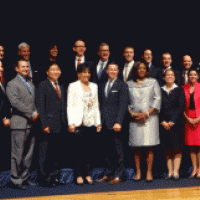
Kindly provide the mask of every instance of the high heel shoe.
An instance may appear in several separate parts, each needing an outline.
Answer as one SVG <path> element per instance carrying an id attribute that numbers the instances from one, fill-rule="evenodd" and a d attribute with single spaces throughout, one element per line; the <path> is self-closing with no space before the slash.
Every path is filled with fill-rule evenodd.
<path id="1" fill-rule="evenodd" d="M 191 175 L 187 178 L 191 179 L 194 179 L 195 178 L 197 174 L 193 174 L 195 175 Z"/>
<path id="2" fill-rule="evenodd" d="M 167 180 L 171 180 L 173 176 L 172 175 L 170 176 L 168 175 L 163 179 Z"/>
<path id="3" fill-rule="evenodd" d="M 174 181 L 178 181 L 180 179 L 178 174 L 177 176 L 176 174 L 176 177 L 174 174 L 173 179 Z"/>

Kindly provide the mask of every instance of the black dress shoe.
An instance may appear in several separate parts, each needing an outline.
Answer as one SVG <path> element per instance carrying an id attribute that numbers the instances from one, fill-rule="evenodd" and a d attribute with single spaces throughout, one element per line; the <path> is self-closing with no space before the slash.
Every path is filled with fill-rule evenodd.
<path id="1" fill-rule="evenodd" d="M 176 181 L 178 181 L 180 179 L 178 174 L 177 176 L 173 176 L 173 180 Z"/>
<path id="2" fill-rule="evenodd" d="M 172 180 L 173 176 L 170 176 L 168 175 L 163 179 L 168 180 Z"/>
<path id="3" fill-rule="evenodd" d="M 191 175 L 187 178 L 191 179 L 194 179 L 195 178 L 197 174 L 193 174 L 195 175 Z"/>
<path id="4" fill-rule="evenodd" d="M 34 183 L 29 181 L 28 179 L 25 183 L 27 186 L 33 186 L 31 187 L 38 185 Z"/>
<path id="5" fill-rule="evenodd" d="M 27 186 L 23 184 L 15 184 L 11 182 L 9 182 L 8 186 L 13 189 L 15 189 L 26 190 L 27 188 Z"/>
<path id="6" fill-rule="evenodd" d="M 66 185 L 63 183 L 59 182 L 59 180 L 58 179 L 54 179 L 52 182 L 57 186 Z"/>
<path id="7" fill-rule="evenodd" d="M 56 184 L 55 183 L 51 181 L 52 182 L 47 181 L 44 181 L 40 182 L 40 185 L 44 187 L 56 187 Z"/>

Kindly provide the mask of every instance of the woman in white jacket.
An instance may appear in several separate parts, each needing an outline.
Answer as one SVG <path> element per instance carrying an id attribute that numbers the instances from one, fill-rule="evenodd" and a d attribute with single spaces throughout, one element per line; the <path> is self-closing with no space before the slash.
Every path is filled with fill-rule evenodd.
<path id="1" fill-rule="evenodd" d="M 77 184 L 83 184 L 84 182 L 83 177 L 85 177 L 85 181 L 89 184 L 93 184 L 93 181 L 90 175 L 90 160 L 92 149 L 91 150 L 92 140 L 92 134 L 96 132 L 101 132 L 101 124 L 99 107 L 98 100 L 98 87 L 96 83 L 89 82 L 90 76 L 91 78 L 90 66 L 84 63 L 79 65 L 77 69 L 78 81 L 69 84 L 68 90 L 67 105 L 67 112 L 69 131 L 75 133 L 77 164 L 75 169 L 75 173 Z"/>

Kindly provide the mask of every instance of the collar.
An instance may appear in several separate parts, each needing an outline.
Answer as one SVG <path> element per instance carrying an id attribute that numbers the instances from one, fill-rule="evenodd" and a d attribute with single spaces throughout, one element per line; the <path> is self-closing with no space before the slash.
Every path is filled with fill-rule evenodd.
<path id="1" fill-rule="evenodd" d="M 166 83 L 163 87 L 161 87 L 164 91 L 168 93 L 172 90 L 178 87 L 179 86 L 174 83 L 171 88 L 169 92 L 167 89 Z"/>
<path id="2" fill-rule="evenodd" d="M 117 77 L 115 77 L 111 82 L 109 78 L 108 81 L 109 83 L 109 80 L 111 84 L 112 84 L 116 81 Z"/>
<path id="3" fill-rule="evenodd" d="M 81 59 L 81 61 L 84 60 L 85 56 L 84 55 L 81 57 L 77 57 L 76 55 L 76 61 L 78 61 L 78 59 Z"/>
<path id="4" fill-rule="evenodd" d="M 27 82 L 27 79 L 22 76 L 18 74 L 17 75 L 23 82 Z"/>

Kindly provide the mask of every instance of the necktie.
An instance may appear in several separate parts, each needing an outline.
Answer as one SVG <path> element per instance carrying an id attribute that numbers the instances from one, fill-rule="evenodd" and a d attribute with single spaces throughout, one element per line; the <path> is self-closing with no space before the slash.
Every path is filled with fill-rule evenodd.
<path id="1" fill-rule="evenodd" d="M 104 64 L 103 61 L 98 74 L 98 79 L 100 79 L 102 73 L 104 68 L 103 69 L 104 65 Z"/>
<path id="2" fill-rule="evenodd" d="M 27 76 L 30 82 L 32 82 L 32 78 L 30 74 L 30 72 L 29 70 Z"/>
<path id="3" fill-rule="evenodd" d="M 30 79 L 27 75 L 26 78 L 26 80 L 27 88 L 28 86 L 30 93 L 31 91 Z"/>
<path id="4" fill-rule="evenodd" d="M 3 74 L 0 78 L 1 83 L 3 83 L 4 85 L 5 82 Z"/>
<path id="5" fill-rule="evenodd" d="M 81 63 L 81 59 L 79 57 L 78 59 L 77 68 Z"/>
<path id="6" fill-rule="evenodd" d="M 55 84 L 55 88 L 59 98 L 61 101 L 61 94 L 58 88 L 58 84 L 56 82 Z"/>
<path id="7" fill-rule="evenodd" d="M 126 82 L 128 77 L 128 63 L 126 63 L 124 77 L 124 82 Z"/>
<path id="8" fill-rule="evenodd" d="M 106 94 L 106 97 L 108 97 L 109 92 L 111 88 L 111 81 L 109 81 Z"/>

